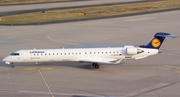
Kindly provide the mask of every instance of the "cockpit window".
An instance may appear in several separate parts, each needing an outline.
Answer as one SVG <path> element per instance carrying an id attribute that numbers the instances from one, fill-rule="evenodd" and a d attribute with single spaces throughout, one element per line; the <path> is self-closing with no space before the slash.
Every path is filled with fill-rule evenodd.
<path id="1" fill-rule="evenodd" d="M 12 53 L 11 55 L 15 56 L 19 56 L 19 53 Z"/>

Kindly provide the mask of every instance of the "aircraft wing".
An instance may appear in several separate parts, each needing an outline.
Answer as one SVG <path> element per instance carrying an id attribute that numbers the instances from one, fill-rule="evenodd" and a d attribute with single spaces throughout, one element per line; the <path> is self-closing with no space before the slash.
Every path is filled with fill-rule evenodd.
<path id="1" fill-rule="evenodd" d="M 105 58 L 96 58 L 92 59 L 80 59 L 79 62 L 88 63 L 98 63 L 111 64 L 117 64 L 121 62 L 122 60 L 123 59 L 119 59 Z"/>

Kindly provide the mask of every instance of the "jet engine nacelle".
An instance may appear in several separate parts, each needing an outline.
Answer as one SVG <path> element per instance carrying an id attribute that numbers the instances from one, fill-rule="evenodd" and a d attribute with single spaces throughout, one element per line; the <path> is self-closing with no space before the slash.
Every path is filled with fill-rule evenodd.
<path id="1" fill-rule="evenodd" d="M 135 48 L 126 48 L 126 53 L 129 55 L 133 55 L 138 54 L 144 52 L 143 50 Z"/>

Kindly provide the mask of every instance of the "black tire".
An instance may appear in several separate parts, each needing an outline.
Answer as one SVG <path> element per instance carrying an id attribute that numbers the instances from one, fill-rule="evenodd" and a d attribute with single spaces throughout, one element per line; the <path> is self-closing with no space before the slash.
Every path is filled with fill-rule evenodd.
<path id="1" fill-rule="evenodd" d="M 94 64 L 94 68 L 97 69 L 99 69 L 99 65 L 98 64 Z"/>
<path id="2" fill-rule="evenodd" d="M 95 64 L 97 63 L 94 63 L 91 65 L 95 67 Z"/>
<path id="3" fill-rule="evenodd" d="M 11 68 L 15 68 L 15 65 L 11 65 Z"/>

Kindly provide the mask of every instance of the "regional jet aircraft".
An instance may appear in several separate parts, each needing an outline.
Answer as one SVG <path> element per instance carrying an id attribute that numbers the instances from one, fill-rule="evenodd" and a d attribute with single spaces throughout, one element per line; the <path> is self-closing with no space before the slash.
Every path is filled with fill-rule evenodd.
<path id="1" fill-rule="evenodd" d="M 133 59 L 140 59 L 160 53 L 161 53 L 161 49 L 160 51 L 159 49 L 163 42 L 166 37 L 175 38 L 177 37 L 168 33 L 162 32 L 157 32 L 154 36 L 152 40 L 145 45 L 140 45 L 142 46 L 137 47 L 126 45 L 123 47 L 117 47 L 97 48 L 79 48 L 63 49 L 65 48 L 59 49 L 41 49 L 23 50 L 19 50 L 14 52 L 8 56 L 3 59 L 3 62 L 4 60 L 6 64 L 11 64 L 12 69 L 13 68 L 15 67 L 14 63 L 23 62 L 64 62 L 64 61 L 88 63 L 92 63 L 93 67 L 97 69 L 99 68 L 99 63 L 106 64 L 119 64 L 122 60 Z"/>

